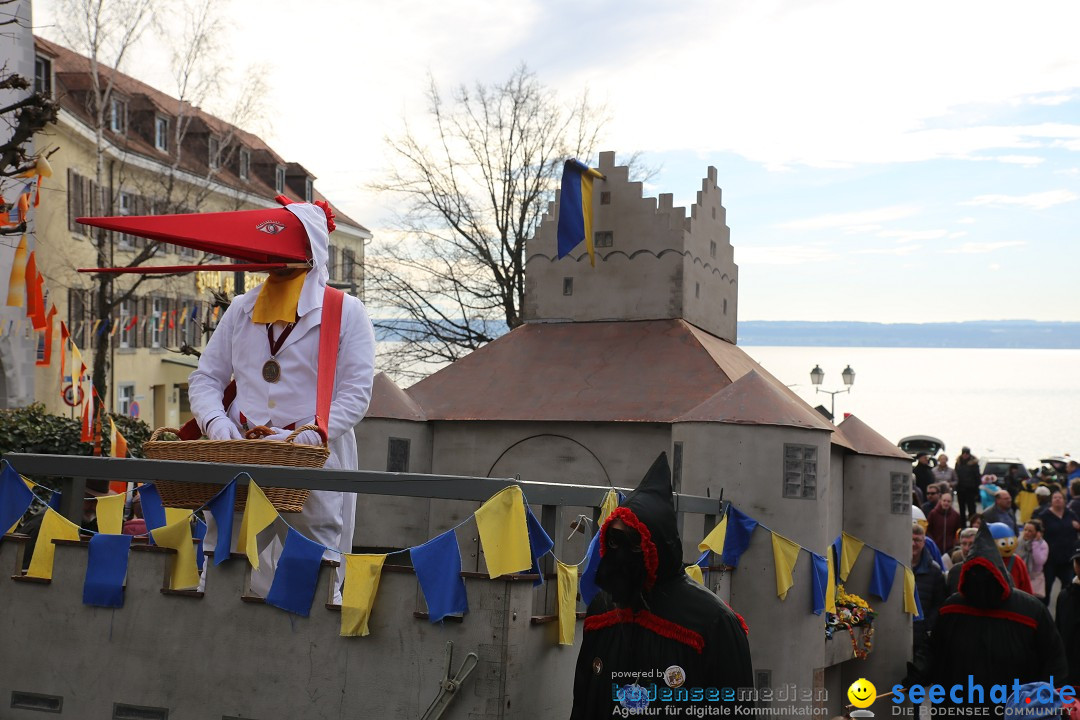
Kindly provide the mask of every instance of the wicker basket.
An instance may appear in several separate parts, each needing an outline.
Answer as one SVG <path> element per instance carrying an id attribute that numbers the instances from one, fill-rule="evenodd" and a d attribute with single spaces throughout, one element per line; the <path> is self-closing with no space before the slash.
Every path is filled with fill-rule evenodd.
<path id="1" fill-rule="evenodd" d="M 159 439 L 166 433 L 179 434 L 177 428 L 158 428 L 142 446 L 143 455 L 148 459 L 318 468 L 324 465 L 329 455 L 329 449 L 324 445 L 316 446 L 293 443 L 294 438 L 303 430 L 317 430 L 316 425 L 306 425 L 298 428 L 284 441 L 258 439 L 169 441 Z M 155 482 L 164 506 L 177 508 L 194 509 L 201 507 L 221 489 L 221 485 L 206 483 L 192 483 L 160 480 Z M 309 494 L 308 489 L 290 488 L 263 488 L 265 495 L 279 512 L 300 512 Z M 247 486 L 237 486 L 236 511 L 242 511 L 246 505 Z"/>

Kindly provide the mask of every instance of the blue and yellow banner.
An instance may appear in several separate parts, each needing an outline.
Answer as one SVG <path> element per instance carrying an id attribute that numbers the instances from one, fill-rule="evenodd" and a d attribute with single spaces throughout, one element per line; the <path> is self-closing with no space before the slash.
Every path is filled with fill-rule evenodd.
<path id="1" fill-rule="evenodd" d="M 590 259 L 590 264 L 595 268 L 595 255 L 592 230 L 592 220 L 593 208 L 592 199 L 594 178 L 604 179 L 604 175 L 575 159 L 568 159 L 564 165 L 561 189 L 557 237 L 558 255 L 560 259 L 566 256 L 584 240 Z"/>

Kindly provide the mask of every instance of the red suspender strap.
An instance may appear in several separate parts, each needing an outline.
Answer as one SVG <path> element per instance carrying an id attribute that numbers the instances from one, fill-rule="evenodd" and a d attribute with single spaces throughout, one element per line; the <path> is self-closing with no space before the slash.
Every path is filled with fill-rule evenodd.
<path id="1" fill-rule="evenodd" d="M 320 335 L 316 405 L 316 422 L 323 436 L 324 441 L 328 441 L 328 420 L 336 372 L 344 292 L 327 286 L 324 293 L 320 330 Z"/>

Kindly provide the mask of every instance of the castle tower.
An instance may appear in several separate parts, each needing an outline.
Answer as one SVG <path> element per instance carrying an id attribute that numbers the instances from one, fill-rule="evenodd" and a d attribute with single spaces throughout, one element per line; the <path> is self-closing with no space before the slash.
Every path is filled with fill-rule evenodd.
<path id="1" fill-rule="evenodd" d="M 527 247 L 525 317 L 528 323 L 682 319 L 728 342 L 736 343 L 738 276 L 715 167 L 710 167 L 688 218 L 684 207 L 673 207 L 672 194 L 662 194 L 657 198 L 643 198 L 641 182 L 630 182 L 628 167 L 614 165 L 615 152 L 602 152 L 599 157 L 599 169 L 607 178 L 593 183 L 593 229 L 597 265 L 592 268 L 583 242 L 567 258 L 557 259 L 558 205 L 553 202 Z"/>

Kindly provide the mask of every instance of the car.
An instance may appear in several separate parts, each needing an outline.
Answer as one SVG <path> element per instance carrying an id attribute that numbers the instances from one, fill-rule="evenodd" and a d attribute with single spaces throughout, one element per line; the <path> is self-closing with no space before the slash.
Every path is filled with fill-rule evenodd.
<path id="1" fill-rule="evenodd" d="M 897 444 L 899 448 L 910 455 L 914 459 L 919 454 L 926 453 L 933 458 L 939 453 L 945 451 L 945 445 L 943 441 L 932 436 L 926 435 L 913 435 L 902 438 Z"/>
<path id="2" fill-rule="evenodd" d="M 1030 478 L 1030 474 L 1028 470 L 1021 460 L 1014 458 L 982 458 L 980 461 L 980 474 L 984 476 L 989 475 L 995 475 L 999 481 L 1004 477 L 1011 466 L 1016 465 L 1019 469 L 1019 478 L 1026 479 Z"/>

